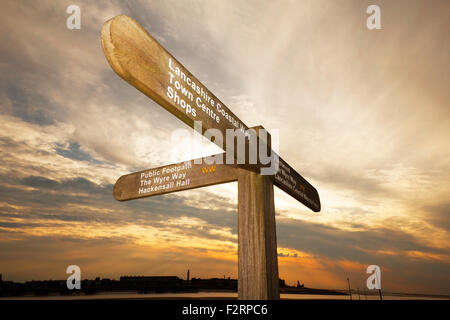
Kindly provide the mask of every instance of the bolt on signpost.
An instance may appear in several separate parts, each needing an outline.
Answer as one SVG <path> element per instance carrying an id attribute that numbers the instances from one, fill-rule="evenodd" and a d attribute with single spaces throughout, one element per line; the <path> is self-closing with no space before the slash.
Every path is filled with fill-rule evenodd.
<path id="1" fill-rule="evenodd" d="M 226 140 L 224 145 L 222 139 L 214 139 L 214 143 L 225 150 L 223 154 L 192 160 L 133 173 L 120 177 L 114 187 L 114 196 L 116 200 L 124 201 L 224 183 L 238 181 L 238 291 L 239 299 L 279 299 L 278 269 L 273 186 L 277 186 L 315 212 L 320 211 L 320 201 L 318 191 L 271 149 L 270 135 L 264 135 L 265 130 L 261 126 L 249 128 L 197 79 L 185 68 L 133 19 L 124 15 L 118 15 L 104 24 L 101 36 L 103 50 L 108 61 L 114 71 L 126 81 L 149 97 L 186 124 L 204 135 L 209 130 L 215 130 L 224 137 L 232 130 L 239 133 L 235 138 Z M 268 148 L 278 169 L 270 174 L 261 174 L 269 169 L 260 158 L 253 164 L 246 155 L 242 163 L 242 156 L 239 152 L 239 134 L 245 139 L 244 152 L 251 149 L 251 137 L 255 138 L 260 149 Z M 214 158 L 213 165 L 208 159 Z M 195 125 L 200 120 L 201 126 Z"/>

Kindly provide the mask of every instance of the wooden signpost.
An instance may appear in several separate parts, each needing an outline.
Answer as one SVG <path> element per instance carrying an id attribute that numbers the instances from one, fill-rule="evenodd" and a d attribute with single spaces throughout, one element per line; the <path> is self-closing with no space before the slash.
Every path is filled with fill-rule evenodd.
<path id="1" fill-rule="evenodd" d="M 212 185 L 238 180 L 238 290 L 240 299 L 279 299 L 276 235 L 273 187 L 275 185 L 314 211 L 320 211 L 320 200 L 317 190 L 281 158 L 277 156 L 279 170 L 273 175 L 262 175 L 257 172 L 263 166 L 259 160 L 256 164 L 216 164 L 208 165 L 201 161 L 191 160 L 185 162 L 137 172 L 120 177 L 114 187 L 114 198 L 123 201 Z M 118 75 L 191 127 L 203 134 L 210 129 L 216 129 L 225 137 L 230 129 L 246 132 L 249 128 L 135 21 L 126 15 L 119 15 L 104 24 L 101 37 L 103 50 L 110 65 Z M 216 138 L 215 143 L 225 150 L 233 150 L 227 154 L 238 160 L 239 156 L 235 145 L 230 148 L 230 142 L 222 144 Z M 264 139 L 260 134 L 261 127 L 254 127 L 258 140 L 270 148 L 270 135 Z M 202 121 L 200 129 L 195 125 L 195 121 Z M 248 150 L 248 140 L 244 141 Z"/>

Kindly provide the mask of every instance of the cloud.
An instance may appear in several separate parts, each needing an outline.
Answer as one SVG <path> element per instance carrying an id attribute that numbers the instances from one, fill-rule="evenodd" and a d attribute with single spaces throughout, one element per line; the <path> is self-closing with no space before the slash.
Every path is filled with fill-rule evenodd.
<path id="1" fill-rule="evenodd" d="M 447 203 L 441 203 L 437 205 L 427 207 L 426 209 L 426 213 L 425 220 L 437 227 L 443 229 L 447 231 L 450 231 L 450 202 L 445 202 Z"/>
<path id="2" fill-rule="evenodd" d="M 112 185 L 120 175 L 169 163 L 172 156 L 185 157 L 186 144 L 170 139 L 173 131 L 180 128 L 180 121 L 118 77 L 110 68 L 102 52 L 99 36 L 103 22 L 124 12 L 138 21 L 249 126 L 260 124 L 269 129 L 280 129 L 280 154 L 319 190 L 324 212 L 313 215 L 284 193 L 276 192 L 280 271 L 295 280 L 299 271 L 302 278 L 327 287 L 327 283 L 339 286 L 350 270 L 362 270 L 367 263 L 380 263 L 385 281 L 393 287 L 445 291 L 441 283 L 447 283 L 449 223 L 448 207 L 450 170 L 449 120 L 448 57 L 446 2 L 399 1 L 382 4 L 382 30 L 373 32 L 365 29 L 367 3 L 317 1 L 295 2 L 275 1 L 262 7 L 257 0 L 244 3 L 199 1 L 194 3 L 175 1 L 148 2 L 144 1 L 75 1 L 82 9 L 82 30 L 68 30 L 65 26 L 67 3 L 48 0 L 30 3 L 6 0 L 0 13 L 0 36 L 5 40 L 0 48 L 0 223 L 2 253 L 7 251 L 11 260 L 0 260 L 0 267 L 19 279 L 51 276 L 75 255 L 88 265 L 88 274 L 119 274 L 123 268 L 131 272 L 184 272 L 185 265 L 195 264 L 202 276 L 236 269 L 237 200 L 235 183 L 123 203 L 112 199 Z M 121 263 L 107 255 L 118 255 L 128 262 Z M 351 274 L 362 282 L 366 274 Z M 33 268 L 33 256 L 39 261 Z M 49 260 L 36 258 L 38 253 Z"/>
<path id="3" fill-rule="evenodd" d="M 366 227 L 363 231 L 350 231 L 319 224 L 298 220 L 286 219 L 279 219 L 277 225 L 278 241 L 281 246 L 295 249 L 326 256 L 330 258 L 340 259 L 350 259 L 365 263 L 379 251 L 394 252 L 421 251 L 449 255 L 449 249 L 438 248 L 427 246 L 422 243 L 412 235 L 398 230 L 386 228 L 367 229 Z"/>
<path id="4" fill-rule="evenodd" d="M 217 270 L 221 270 L 231 260 L 236 259 L 236 213 L 221 209 L 228 206 L 228 199 L 216 200 L 216 209 L 203 209 L 188 205 L 186 200 L 176 195 L 170 195 L 123 203 L 115 202 L 111 196 L 111 186 L 101 186 L 84 179 L 77 179 L 58 181 L 35 176 L 16 180 L 3 177 L 0 181 L 2 186 L 8 180 L 9 188 L 2 187 L 0 202 L 7 200 L 8 205 L 0 208 L 1 217 L 0 229 L 9 248 L 15 251 L 21 250 L 19 244 L 27 239 L 52 236 L 68 242 L 74 237 L 80 241 L 96 242 L 98 246 L 108 245 L 106 239 L 136 243 L 140 246 L 167 247 L 167 250 L 187 249 L 216 257 Z M 414 280 L 414 274 L 409 272 L 403 276 L 397 273 L 407 264 L 410 270 L 432 270 L 443 273 L 448 265 L 449 249 L 425 245 L 413 235 L 397 230 L 386 228 L 355 230 L 346 230 L 311 222 L 286 218 L 278 216 L 277 221 L 277 234 L 280 259 L 297 258 L 299 262 L 280 260 L 281 270 L 292 282 L 292 264 L 300 263 L 299 269 L 306 273 L 313 264 L 319 264 L 321 270 L 333 278 L 343 273 L 353 272 L 356 279 L 364 279 L 364 266 L 375 263 L 382 266 L 386 275 L 386 287 L 395 289 L 400 288 L 399 281 L 404 281 L 417 288 L 426 288 L 426 282 L 422 277 L 419 282 Z M 188 257 L 180 257 L 178 262 L 187 264 Z M 46 245 L 40 248 L 46 256 Z M 17 183 L 15 188 L 10 188 L 13 182 Z M 332 283 L 339 284 L 337 277 Z M 317 284 L 324 285 L 322 281 L 317 280 Z M 17 239 L 13 241 L 6 241 L 10 238 Z M 342 265 L 341 261 L 350 261 Z M 169 268 L 166 272 L 177 269 Z M 89 256 L 94 253 L 86 251 Z M 432 282 L 437 281 L 424 277 Z"/>

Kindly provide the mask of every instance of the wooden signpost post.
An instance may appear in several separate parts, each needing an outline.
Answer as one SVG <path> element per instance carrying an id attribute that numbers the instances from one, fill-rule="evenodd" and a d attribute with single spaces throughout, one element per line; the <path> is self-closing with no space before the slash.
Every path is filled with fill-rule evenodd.
<path id="1" fill-rule="evenodd" d="M 273 185 L 275 185 L 314 211 L 320 211 L 320 200 L 316 189 L 281 158 L 277 156 L 279 170 L 273 175 L 263 175 L 258 172 L 262 165 L 260 161 L 255 164 L 246 163 L 206 164 L 198 159 L 129 174 L 119 178 L 114 187 L 114 198 L 123 201 L 234 181 L 238 180 L 238 291 L 240 299 L 279 299 L 277 253 Z M 225 137 L 230 129 L 246 132 L 249 128 L 135 21 L 128 16 L 120 15 L 106 22 L 102 30 L 102 46 L 106 57 L 113 70 L 126 81 L 145 94 L 189 126 L 204 134 L 206 130 L 216 129 Z M 235 159 L 239 159 L 238 148 L 225 141 L 225 146 L 216 138 L 214 142 L 226 151 L 231 150 L 228 154 Z M 270 148 L 270 136 L 259 138 L 262 127 L 255 127 L 258 141 Z M 195 125 L 195 121 L 202 121 L 200 129 Z M 247 150 L 249 142 L 245 140 Z M 225 158 L 225 153 L 220 157 Z"/>

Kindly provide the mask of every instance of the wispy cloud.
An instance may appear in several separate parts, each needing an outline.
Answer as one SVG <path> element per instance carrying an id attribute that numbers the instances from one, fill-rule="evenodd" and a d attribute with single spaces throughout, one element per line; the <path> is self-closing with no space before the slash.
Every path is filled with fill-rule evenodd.
<path id="1" fill-rule="evenodd" d="M 298 279 L 310 285 L 344 287 L 348 275 L 363 284 L 367 264 L 379 264 L 383 271 L 383 285 L 395 289 L 447 292 L 449 259 L 450 134 L 447 15 L 447 1 L 396 1 L 382 4 L 382 31 L 369 31 L 365 27 L 367 1 L 273 1 L 261 7 L 260 2 L 100 1 L 71 1 L 82 8 L 82 30 L 65 29 L 66 1 L 12 1 L 3 2 L 0 18 L 0 62 L 0 270 L 13 280 L 64 276 L 65 265 L 78 260 L 87 274 L 116 277 L 123 273 L 182 274 L 194 264 L 199 276 L 236 275 L 236 183 L 123 203 L 112 200 L 112 185 L 121 174 L 169 163 L 173 156 L 185 157 L 184 142 L 170 140 L 171 133 L 182 124 L 175 118 L 115 75 L 103 55 L 99 38 L 103 22 L 124 12 L 138 21 L 249 126 L 259 125 L 280 130 L 280 154 L 319 189 L 323 206 L 322 213 L 314 215 L 281 191 L 276 191 L 280 275 L 292 283 Z"/>

